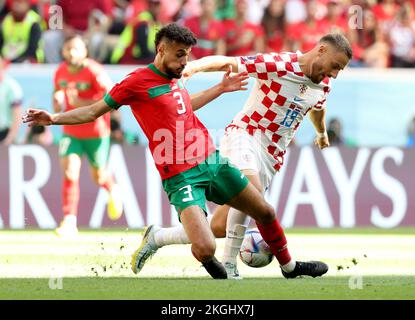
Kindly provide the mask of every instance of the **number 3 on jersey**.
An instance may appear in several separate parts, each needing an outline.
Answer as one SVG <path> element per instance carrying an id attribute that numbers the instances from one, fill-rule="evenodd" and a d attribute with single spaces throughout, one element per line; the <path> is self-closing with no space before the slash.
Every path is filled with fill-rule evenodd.
<path id="1" fill-rule="evenodd" d="M 178 114 L 182 114 L 186 113 L 186 108 L 185 104 L 183 100 L 183 98 L 180 92 L 177 91 L 173 93 L 173 97 L 178 100 L 177 101 L 180 106 L 180 108 L 178 110 Z"/>

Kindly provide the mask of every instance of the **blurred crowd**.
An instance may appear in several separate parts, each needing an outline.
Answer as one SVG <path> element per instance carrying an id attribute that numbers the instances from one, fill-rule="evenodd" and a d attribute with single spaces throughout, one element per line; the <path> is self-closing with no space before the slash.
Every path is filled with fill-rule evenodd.
<path id="1" fill-rule="evenodd" d="M 61 48 L 65 37 L 78 33 L 87 41 L 90 56 L 101 63 L 122 64 L 146 64 L 153 60 L 155 53 L 154 40 L 156 31 L 163 25 L 173 21 L 189 27 L 198 38 L 198 43 L 192 52 L 192 59 L 214 54 L 227 55 L 249 55 L 257 52 L 306 51 L 313 47 L 322 35 L 334 31 L 344 33 L 353 44 L 354 58 L 350 65 L 354 67 L 415 67 L 415 0 L 87 0 L 0 0 L 0 48 L 2 56 L 12 62 L 60 63 L 62 59 Z"/>
<path id="2" fill-rule="evenodd" d="M 155 52 L 154 40 L 157 30 L 167 23 L 176 22 L 192 29 L 199 41 L 193 49 L 191 60 L 214 54 L 233 56 L 254 54 L 258 52 L 309 51 L 323 35 L 330 32 L 343 32 L 353 45 L 354 57 L 349 66 L 382 68 L 395 67 L 406 68 L 415 67 L 415 0 L 87 0 L 0 0 L 0 91 L 9 93 L 0 95 L 0 144 L 8 145 L 16 140 L 21 114 L 22 91 L 18 83 L 3 73 L 8 63 L 61 63 L 63 59 L 61 51 L 64 40 L 76 34 L 80 35 L 88 45 L 89 56 L 99 62 L 109 64 L 147 64 L 154 60 Z M 134 144 L 140 143 L 136 134 L 126 134 L 121 128 L 121 119 L 118 113 L 113 113 L 111 118 L 112 142 Z M 47 127 L 31 127 L 26 133 L 24 143 L 37 143 L 47 146 L 57 142 Z M 342 123 L 337 119 L 330 119 L 328 126 L 328 132 L 331 143 L 335 145 L 356 146 L 355 142 L 343 136 Z M 408 126 L 406 147 L 415 146 L 415 116 Z"/>

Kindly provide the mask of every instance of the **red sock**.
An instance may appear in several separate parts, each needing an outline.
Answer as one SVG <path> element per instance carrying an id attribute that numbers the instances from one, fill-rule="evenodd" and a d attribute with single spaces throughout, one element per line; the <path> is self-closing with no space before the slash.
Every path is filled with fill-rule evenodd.
<path id="1" fill-rule="evenodd" d="M 64 177 L 62 194 L 63 198 L 63 212 L 64 216 L 71 215 L 77 215 L 77 211 L 79 200 L 79 183 L 78 181 L 74 181 L 67 179 L 66 180 Z"/>
<path id="2" fill-rule="evenodd" d="M 287 241 L 283 229 L 276 218 L 273 222 L 266 225 L 262 225 L 257 222 L 255 222 L 264 240 L 269 246 L 271 251 L 276 257 L 280 265 L 284 265 L 291 261 L 291 257 L 287 247 Z"/>
<path id="3" fill-rule="evenodd" d="M 109 192 L 111 191 L 114 184 L 114 179 L 112 175 L 110 173 L 107 177 L 107 179 L 99 186 L 102 187 Z"/>

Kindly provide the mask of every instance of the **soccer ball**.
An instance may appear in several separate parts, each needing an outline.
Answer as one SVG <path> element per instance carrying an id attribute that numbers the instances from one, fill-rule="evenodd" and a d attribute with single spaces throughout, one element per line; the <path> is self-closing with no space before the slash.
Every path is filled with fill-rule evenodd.
<path id="1" fill-rule="evenodd" d="M 239 254 L 242 262 L 251 267 L 259 268 L 260 267 L 264 267 L 269 264 L 270 264 L 274 257 L 269 248 L 269 247 L 263 239 L 258 229 L 251 229 L 246 232 Z"/>

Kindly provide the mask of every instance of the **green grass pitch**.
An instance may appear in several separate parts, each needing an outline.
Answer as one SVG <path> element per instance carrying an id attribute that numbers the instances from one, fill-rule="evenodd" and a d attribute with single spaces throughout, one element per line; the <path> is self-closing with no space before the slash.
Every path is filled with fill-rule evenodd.
<path id="1" fill-rule="evenodd" d="M 0 299 L 119 299 L 162 300 L 201 299 L 205 300 L 222 299 L 226 300 L 303 299 L 415 299 L 415 284 L 413 280 L 415 273 L 415 228 L 401 228 L 392 230 L 364 229 L 341 230 L 337 229 L 287 229 L 287 236 L 292 256 L 300 260 L 318 259 L 327 262 L 330 268 L 328 274 L 321 278 L 284 279 L 275 260 L 267 267 L 255 269 L 239 263 L 239 270 L 244 279 L 240 281 L 221 281 L 211 279 L 200 265 L 192 256 L 188 245 L 178 245 L 161 248 L 147 264 L 139 275 L 134 275 L 130 269 L 130 257 L 141 241 L 142 232 L 135 230 L 105 230 L 93 231 L 81 230 L 78 239 L 66 240 L 57 238 L 52 231 L 25 230 L 19 231 L 0 230 Z M 217 257 L 221 257 L 224 242 L 221 238 L 217 242 Z"/>

